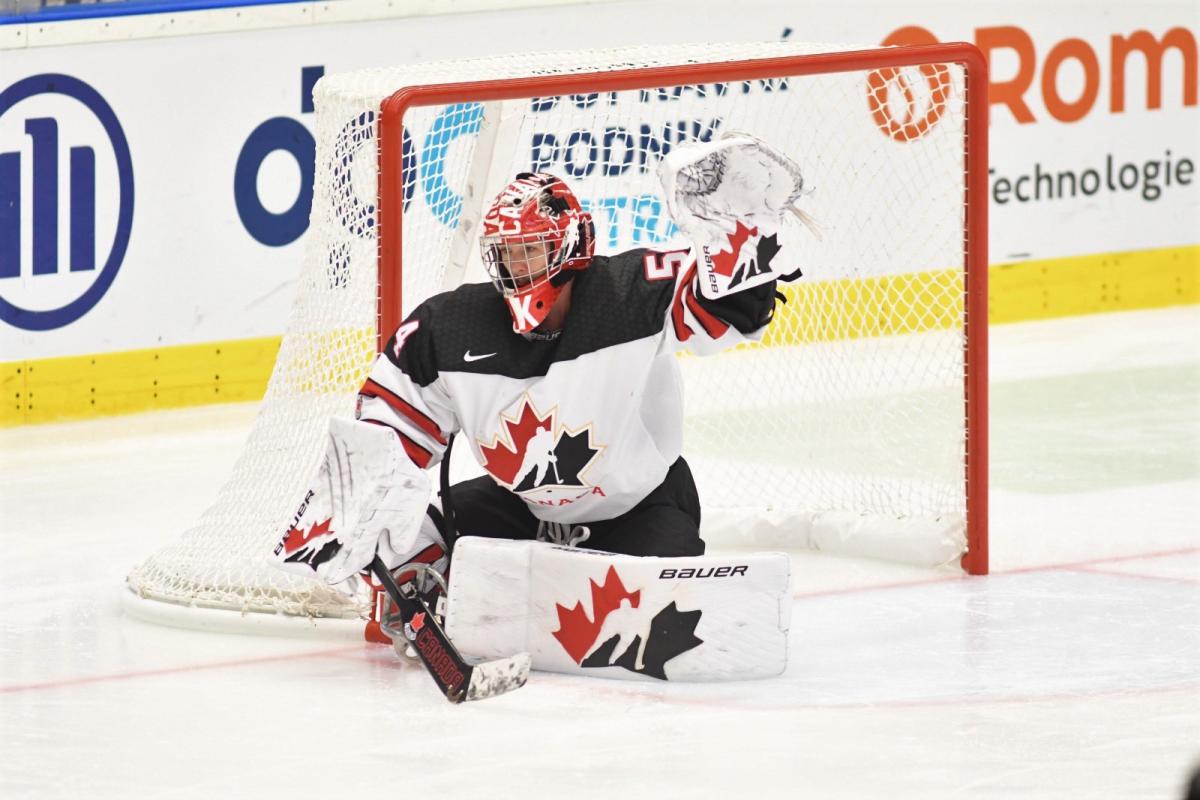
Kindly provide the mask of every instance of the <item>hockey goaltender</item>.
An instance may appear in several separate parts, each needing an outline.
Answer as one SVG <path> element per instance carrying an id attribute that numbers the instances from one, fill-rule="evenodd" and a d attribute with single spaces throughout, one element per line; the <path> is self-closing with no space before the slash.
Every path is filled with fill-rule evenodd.
<path id="1" fill-rule="evenodd" d="M 360 599 L 383 581 L 398 607 L 383 628 L 422 657 L 450 699 L 462 699 L 471 665 L 452 666 L 458 650 L 485 657 L 527 649 L 539 668 L 622 677 L 672 679 L 745 678 L 779 673 L 786 662 L 787 608 L 788 561 L 778 554 L 751 554 L 733 560 L 704 555 L 700 498 L 682 450 L 682 383 L 675 352 L 709 355 L 762 337 L 774 314 L 777 282 L 800 278 L 785 222 L 789 211 L 816 231 L 797 204 L 805 186 L 793 161 L 751 136 L 736 134 L 711 142 L 675 147 L 659 171 L 671 217 L 693 246 L 669 251 L 637 249 L 610 256 L 596 255 L 593 222 L 563 179 L 544 173 L 521 173 L 500 192 L 483 217 L 480 245 L 491 283 L 467 284 L 423 301 L 395 331 L 360 389 L 355 419 L 331 419 L 324 458 L 273 556 L 280 567 L 316 577 Z M 431 503 L 431 482 L 425 471 L 442 461 L 455 434 L 467 442 L 484 475 L 448 487 L 444 470 L 440 498 Z M 732 611 L 745 604 L 738 625 L 704 612 L 705 603 Z M 523 683 L 527 662 L 506 664 L 509 685 Z M 505 691 L 477 680 L 474 697 Z M 454 576 L 446 596 L 444 579 L 453 558 Z M 741 648 L 742 658 L 728 658 L 730 646 Z"/>

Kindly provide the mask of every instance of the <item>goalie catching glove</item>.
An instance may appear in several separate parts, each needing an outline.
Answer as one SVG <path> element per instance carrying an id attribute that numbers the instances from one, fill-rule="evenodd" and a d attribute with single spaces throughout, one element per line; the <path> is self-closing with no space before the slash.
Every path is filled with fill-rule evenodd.
<path id="1" fill-rule="evenodd" d="M 427 474 L 410 461 L 392 429 L 349 419 L 331 418 L 324 456 L 287 531 L 273 550 L 278 567 L 294 573 L 317 578 L 352 596 L 361 588 L 355 575 L 368 568 L 377 554 L 388 568 L 398 566 L 413 549 L 430 499 L 431 485 Z"/>
<path id="2" fill-rule="evenodd" d="M 804 182 L 799 168 L 791 159 L 750 135 L 730 133 L 715 141 L 677 146 L 661 162 L 659 173 L 670 215 L 682 232 L 692 241 L 696 249 L 701 292 L 711 300 L 775 280 L 793 280 L 800 274 L 785 255 L 777 257 L 787 237 L 795 235 L 784 230 L 785 214 L 792 213 L 814 233 L 818 233 L 814 220 L 795 205 L 803 192 Z"/>

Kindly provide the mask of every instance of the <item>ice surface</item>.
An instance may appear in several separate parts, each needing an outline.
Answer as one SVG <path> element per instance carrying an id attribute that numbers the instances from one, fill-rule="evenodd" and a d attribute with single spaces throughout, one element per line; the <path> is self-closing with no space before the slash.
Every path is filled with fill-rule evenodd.
<path id="1" fill-rule="evenodd" d="M 1200 757 L 1200 311 L 1189 307 L 996 327 L 992 332 L 992 575 L 986 578 L 802 553 L 793 554 L 795 590 L 790 667 L 780 679 L 711 685 L 643 684 L 535 673 L 519 692 L 475 704 L 449 705 L 421 670 L 378 645 L 192 632 L 150 625 L 121 615 L 119 597 L 129 567 L 192 523 L 224 480 L 253 418 L 254 406 L 228 406 L 0 431 L 0 526 L 4 578 L 0 594 L 0 797 L 319 797 L 389 793 L 412 797 L 1172 798 Z"/>

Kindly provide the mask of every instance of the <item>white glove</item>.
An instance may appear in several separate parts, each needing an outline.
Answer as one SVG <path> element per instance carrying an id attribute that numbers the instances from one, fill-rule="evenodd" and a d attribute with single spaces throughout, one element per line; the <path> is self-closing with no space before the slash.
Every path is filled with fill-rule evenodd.
<path id="1" fill-rule="evenodd" d="M 274 550 L 274 563 L 284 570 L 318 578 L 352 595 L 357 588 L 353 577 L 369 565 L 377 553 L 391 567 L 412 550 L 430 499 L 431 485 L 427 474 L 409 460 L 392 429 L 356 420 L 331 418 L 325 454 L 291 523 Z"/>
<path id="2" fill-rule="evenodd" d="M 782 230 L 785 214 L 791 212 L 820 237 L 813 219 L 795 205 L 803 193 L 804 181 L 798 166 L 786 156 L 750 135 L 732 132 L 715 141 L 676 146 L 660 163 L 659 173 L 671 217 L 696 248 L 701 290 L 710 299 L 755 286 L 797 271 L 799 265 L 787 263 L 787 254 L 774 258 L 790 234 Z"/>

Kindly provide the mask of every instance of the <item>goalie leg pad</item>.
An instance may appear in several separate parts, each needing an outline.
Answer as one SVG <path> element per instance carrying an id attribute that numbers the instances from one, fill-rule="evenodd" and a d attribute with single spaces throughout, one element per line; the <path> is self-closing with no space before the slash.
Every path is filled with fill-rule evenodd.
<path id="1" fill-rule="evenodd" d="M 676 558 L 625 556 L 534 542 L 465 537 L 457 543 L 449 589 L 446 622 L 447 633 L 463 652 L 488 659 L 526 649 L 531 655 L 535 669 L 612 678 L 699 681 L 738 680 L 779 675 L 786 667 L 788 630 L 792 601 L 789 589 L 790 558 L 782 552 Z"/>

